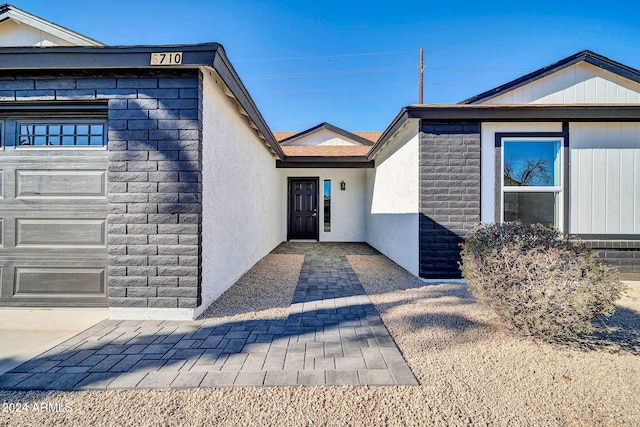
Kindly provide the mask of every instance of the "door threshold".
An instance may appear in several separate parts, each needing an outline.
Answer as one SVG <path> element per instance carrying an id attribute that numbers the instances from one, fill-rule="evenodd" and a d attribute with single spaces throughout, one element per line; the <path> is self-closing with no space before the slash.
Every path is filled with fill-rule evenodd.
<path id="1" fill-rule="evenodd" d="M 289 239 L 289 242 L 293 242 L 308 243 L 314 243 L 319 242 L 319 240 L 313 239 Z"/>

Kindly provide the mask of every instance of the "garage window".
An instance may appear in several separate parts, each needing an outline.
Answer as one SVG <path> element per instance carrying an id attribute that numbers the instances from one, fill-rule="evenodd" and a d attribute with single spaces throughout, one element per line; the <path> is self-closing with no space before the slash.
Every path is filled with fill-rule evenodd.
<path id="1" fill-rule="evenodd" d="M 47 123 L 18 123 L 18 146 L 25 147 L 103 147 L 105 144 L 104 123 L 96 122 L 82 122 L 70 123 L 51 122 Z"/>

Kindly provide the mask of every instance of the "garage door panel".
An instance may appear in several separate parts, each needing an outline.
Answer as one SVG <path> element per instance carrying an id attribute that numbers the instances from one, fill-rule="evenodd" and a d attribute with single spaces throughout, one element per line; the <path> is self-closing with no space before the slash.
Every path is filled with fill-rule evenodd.
<path id="1" fill-rule="evenodd" d="M 16 172 L 16 198 L 38 198 L 61 197 L 69 199 L 80 198 L 106 198 L 106 170 L 30 170 L 18 169 Z"/>
<path id="2" fill-rule="evenodd" d="M 95 296 L 105 296 L 106 268 L 86 268 L 69 266 L 59 267 L 15 267 L 15 283 L 13 297 L 46 297 L 50 298 Z"/>
<path id="3" fill-rule="evenodd" d="M 59 246 L 78 247 L 97 246 L 106 248 L 106 219 L 81 219 L 77 218 L 71 219 L 51 219 L 39 218 L 35 219 L 19 218 L 16 221 L 16 247 L 33 246 Z"/>

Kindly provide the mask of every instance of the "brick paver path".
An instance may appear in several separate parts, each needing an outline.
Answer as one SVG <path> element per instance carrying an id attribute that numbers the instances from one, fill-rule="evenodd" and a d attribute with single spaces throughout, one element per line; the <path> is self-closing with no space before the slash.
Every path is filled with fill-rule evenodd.
<path id="1" fill-rule="evenodd" d="M 190 321 L 104 321 L 36 358 L 25 363 L 0 377 L 0 389 L 86 389 L 173 388 L 243 386 L 326 385 L 417 385 L 417 382 L 347 260 L 345 254 L 377 254 L 367 244 L 311 243 L 285 243 L 276 248 L 273 253 L 305 253 L 305 259 L 287 318 L 229 322 L 213 319 Z"/>

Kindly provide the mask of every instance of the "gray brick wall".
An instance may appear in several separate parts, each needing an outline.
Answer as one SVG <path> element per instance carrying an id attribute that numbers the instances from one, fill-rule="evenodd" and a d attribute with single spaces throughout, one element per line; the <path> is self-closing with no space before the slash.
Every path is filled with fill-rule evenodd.
<path id="1" fill-rule="evenodd" d="M 195 308 L 201 304 L 201 211 L 202 189 L 201 168 L 202 146 L 202 81 L 198 71 L 175 71 L 138 70 L 114 75 L 110 72 L 104 74 L 70 73 L 59 75 L 32 73 L 28 75 L 5 73 L 0 76 L 0 101 L 56 102 L 78 100 L 106 100 L 108 104 L 108 198 L 109 202 L 108 225 L 108 302 L 111 307 L 138 307 Z"/>
<path id="2" fill-rule="evenodd" d="M 640 241 L 634 240 L 592 240 L 585 242 L 588 246 L 598 251 L 598 257 L 618 269 L 623 280 L 640 280 Z"/>
<path id="3" fill-rule="evenodd" d="M 480 221 L 480 123 L 445 122 L 432 122 L 422 121 L 420 128 L 420 161 L 419 192 L 420 196 L 419 243 L 420 276 L 426 278 L 460 278 L 458 267 L 460 249 L 459 245 L 472 229 L 473 225 Z"/>

